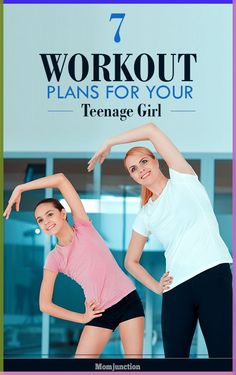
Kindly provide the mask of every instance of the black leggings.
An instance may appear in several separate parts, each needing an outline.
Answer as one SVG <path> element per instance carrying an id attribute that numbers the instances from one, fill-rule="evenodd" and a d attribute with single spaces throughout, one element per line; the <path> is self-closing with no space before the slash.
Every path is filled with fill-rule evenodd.
<path id="1" fill-rule="evenodd" d="M 162 330 L 165 355 L 168 358 L 182 358 L 189 357 L 190 348 L 198 319 L 203 333 L 210 358 L 232 358 L 232 277 L 229 264 L 221 264 L 203 272 L 163 294 L 162 309 Z"/>

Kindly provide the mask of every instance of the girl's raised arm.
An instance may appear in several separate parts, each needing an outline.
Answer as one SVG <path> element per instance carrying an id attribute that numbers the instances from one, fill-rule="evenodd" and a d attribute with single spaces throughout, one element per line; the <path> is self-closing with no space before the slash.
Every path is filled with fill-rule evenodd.
<path id="1" fill-rule="evenodd" d="M 154 146 L 157 151 L 166 162 L 169 167 L 179 172 L 191 174 L 195 174 L 192 168 L 177 148 L 172 142 L 158 127 L 151 123 L 136 128 L 120 134 L 111 138 L 107 140 L 104 144 L 95 154 L 89 162 L 88 171 L 91 171 L 95 166 L 97 162 L 103 162 L 110 151 L 112 146 L 120 144 L 129 143 L 140 141 L 144 141 L 149 140 Z"/>
<path id="2" fill-rule="evenodd" d="M 56 188 L 59 190 L 71 209 L 73 220 L 80 218 L 84 220 L 89 220 L 79 196 L 75 189 L 69 180 L 62 173 L 58 173 L 50 176 L 45 177 L 23 184 L 19 185 L 14 189 L 3 215 L 7 220 L 9 217 L 12 209 L 15 204 L 16 211 L 19 211 L 20 206 L 21 194 L 27 191 L 45 188 Z"/>

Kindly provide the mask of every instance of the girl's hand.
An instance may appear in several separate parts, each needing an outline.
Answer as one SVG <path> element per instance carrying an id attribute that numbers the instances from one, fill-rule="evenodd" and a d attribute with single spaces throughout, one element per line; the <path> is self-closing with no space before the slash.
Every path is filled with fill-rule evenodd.
<path id="1" fill-rule="evenodd" d="M 97 303 L 94 301 L 88 303 L 85 301 L 86 312 L 83 315 L 83 324 L 87 323 L 93 319 L 98 317 L 102 316 L 102 314 L 105 310 L 96 309 Z"/>
<path id="2" fill-rule="evenodd" d="M 16 211 L 18 212 L 20 208 L 21 195 L 22 191 L 22 190 L 20 185 L 18 185 L 13 191 L 10 198 L 8 202 L 8 204 L 3 214 L 3 216 L 7 219 L 8 219 L 12 210 L 12 208 L 15 204 Z"/>
<path id="3" fill-rule="evenodd" d="M 158 282 L 157 293 L 158 294 L 162 295 L 164 291 L 168 290 L 169 288 L 169 284 L 170 286 L 173 280 L 173 277 L 169 276 L 169 272 L 165 272 L 161 278 L 159 284 Z"/>
<path id="4" fill-rule="evenodd" d="M 99 150 L 95 153 L 93 157 L 89 160 L 87 169 L 90 173 L 94 168 L 97 162 L 100 162 L 101 165 L 109 154 L 111 150 L 111 146 L 107 143 L 104 143 Z"/>

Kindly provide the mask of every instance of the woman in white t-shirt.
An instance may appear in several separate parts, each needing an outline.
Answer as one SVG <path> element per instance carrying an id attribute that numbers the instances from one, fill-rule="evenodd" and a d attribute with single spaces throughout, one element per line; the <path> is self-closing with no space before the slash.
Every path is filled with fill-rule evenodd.
<path id="1" fill-rule="evenodd" d="M 192 168 L 168 137 L 158 128 L 152 124 L 147 124 L 111 138 L 102 146 L 89 162 L 88 171 L 93 169 L 97 161 L 103 162 L 114 145 L 147 140 L 151 141 L 157 151 L 166 162 L 169 168 L 170 179 L 166 178 L 159 169 L 159 163 L 154 154 L 148 149 L 144 147 L 134 147 L 127 152 L 124 161 L 125 166 L 133 180 L 142 186 L 142 207 L 135 220 L 131 239 L 125 261 L 126 267 L 132 275 L 147 287 L 158 294 L 163 294 L 162 313 L 162 328 L 164 348 L 166 357 L 178 358 L 188 357 L 197 321 L 199 321 L 207 345 L 209 357 L 227 358 L 232 357 L 232 278 L 229 265 L 232 261 L 230 254 L 220 235 L 217 221 L 205 189 L 199 181 L 197 176 Z M 162 284 L 153 278 L 139 263 L 147 239 L 151 233 L 159 239 L 165 250 L 166 268 L 173 279 L 172 284 L 163 291 Z"/>

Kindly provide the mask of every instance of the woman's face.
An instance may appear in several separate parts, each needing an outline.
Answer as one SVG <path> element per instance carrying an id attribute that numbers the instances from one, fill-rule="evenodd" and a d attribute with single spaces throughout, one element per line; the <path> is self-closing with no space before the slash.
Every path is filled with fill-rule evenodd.
<path id="1" fill-rule="evenodd" d="M 145 186 L 149 186 L 153 184 L 156 180 L 157 179 L 160 172 L 159 167 L 159 163 L 157 159 L 145 154 L 137 153 L 138 154 L 128 156 L 126 160 L 126 166 L 130 175 L 134 181 L 141 185 Z"/>
<path id="2" fill-rule="evenodd" d="M 61 229 L 65 223 L 66 219 L 66 214 L 65 210 L 60 211 L 56 208 L 54 207 L 52 203 L 48 202 L 50 203 L 43 203 L 38 206 L 35 211 L 35 217 L 38 224 L 44 233 L 50 235 L 54 235 L 56 236 L 58 232 L 60 232 Z"/>

